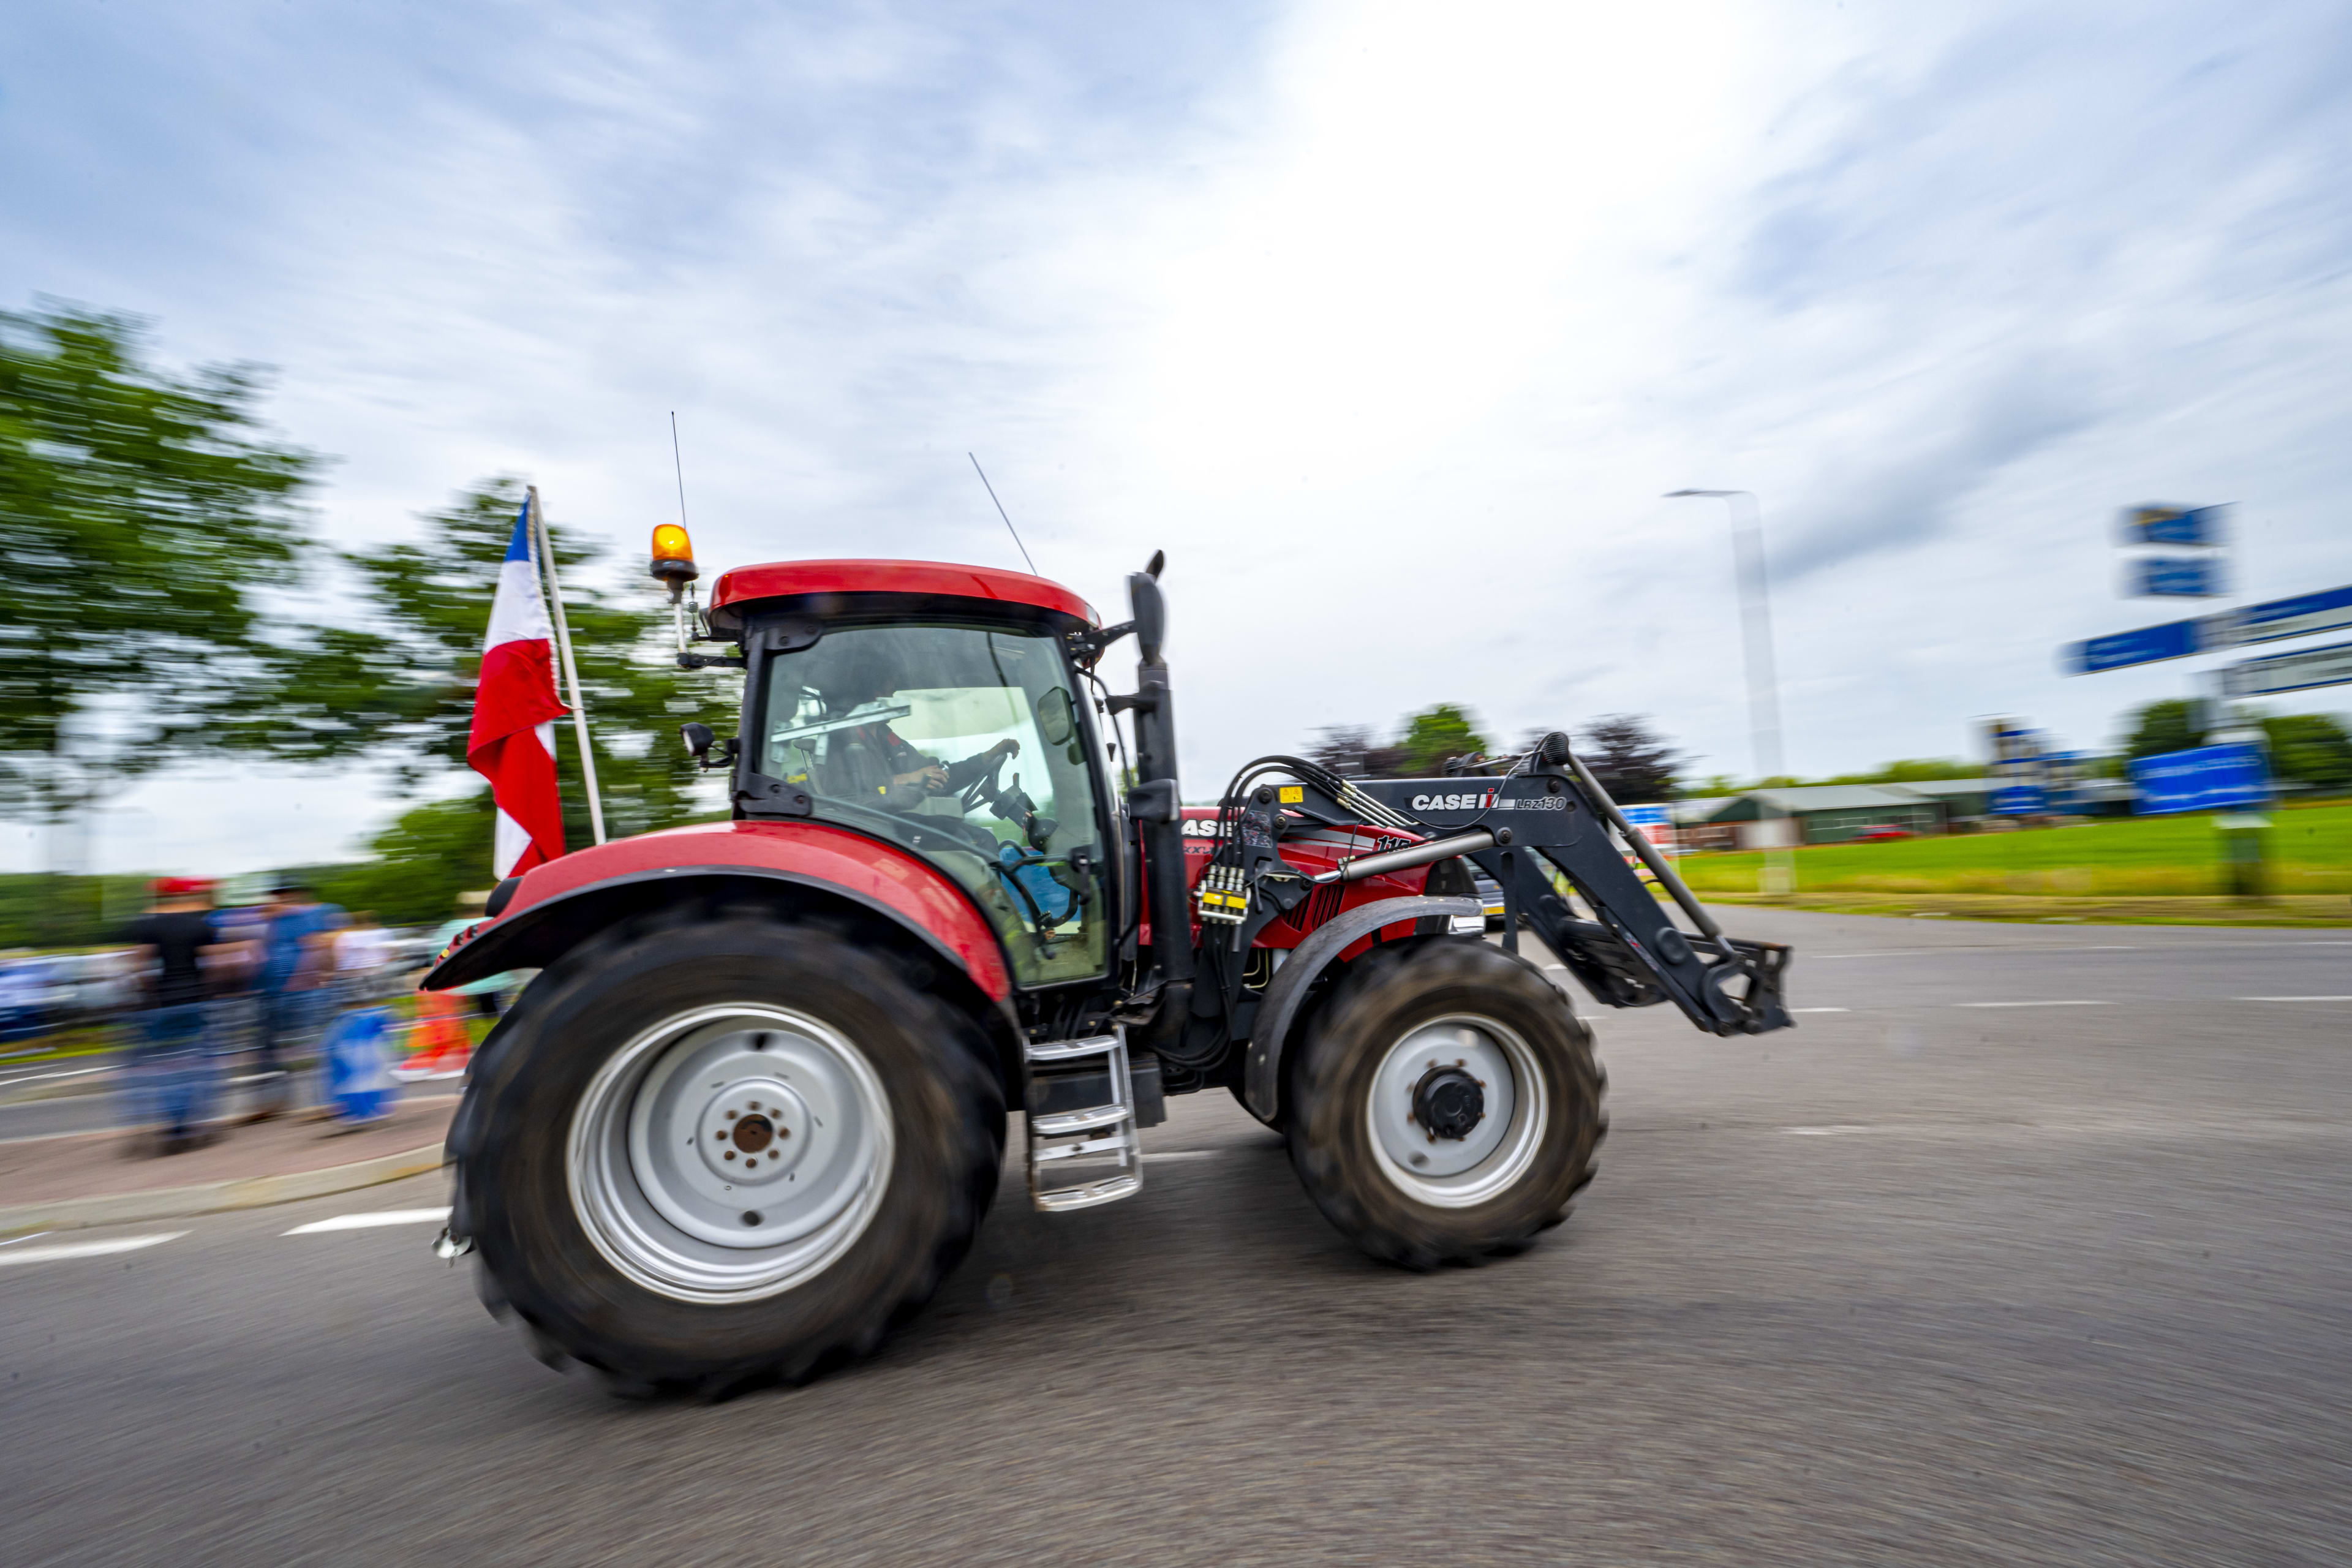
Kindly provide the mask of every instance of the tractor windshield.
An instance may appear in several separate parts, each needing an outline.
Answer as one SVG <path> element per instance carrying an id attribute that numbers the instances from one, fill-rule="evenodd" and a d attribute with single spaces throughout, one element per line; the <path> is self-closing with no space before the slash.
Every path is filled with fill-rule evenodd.
<path id="1" fill-rule="evenodd" d="M 1086 733 L 1059 649 L 1052 635 L 998 626 L 903 623 L 832 629 L 812 647 L 770 658 L 757 741 L 759 771 L 809 789 L 817 816 L 892 839 L 937 864 L 969 889 L 1002 936 L 1020 983 L 1032 986 L 1100 976 L 1110 946 L 1102 879 L 1106 864 Z"/>

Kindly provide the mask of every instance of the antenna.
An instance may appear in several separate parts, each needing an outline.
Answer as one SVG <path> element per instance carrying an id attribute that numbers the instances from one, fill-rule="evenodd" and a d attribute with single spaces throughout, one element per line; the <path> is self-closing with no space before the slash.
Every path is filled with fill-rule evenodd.
<path id="1" fill-rule="evenodd" d="M 1023 556 L 1032 575 L 1037 574 L 1034 562 L 1009 518 L 975 456 L 968 451 L 967 455 L 1005 523 Z"/>
<path id="2" fill-rule="evenodd" d="M 674 461 L 680 508 L 680 520 L 681 527 L 687 526 L 687 510 L 682 475 L 682 458 L 679 452 L 676 411 L 670 411 L 670 421 L 672 427 Z"/>

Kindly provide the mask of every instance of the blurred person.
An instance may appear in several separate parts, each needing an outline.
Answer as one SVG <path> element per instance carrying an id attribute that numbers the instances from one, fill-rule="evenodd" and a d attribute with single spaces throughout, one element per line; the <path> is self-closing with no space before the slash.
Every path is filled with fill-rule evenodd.
<path id="1" fill-rule="evenodd" d="M 381 927 L 372 910 L 350 916 L 348 924 L 331 936 L 331 950 L 338 990 L 345 993 L 341 1000 L 362 999 L 392 955 L 394 934 Z"/>
<path id="2" fill-rule="evenodd" d="M 291 1043 L 320 1021 L 320 1008 L 332 1000 L 332 936 L 345 921 L 341 909 L 317 900 L 304 882 L 289 876 L 270 888 L 270 900 L 262 910 L 261 959 L 257 987 L 259 994 L 256 1108 L 247 1120 L 258 1122 L 284 1113 L 292 1100 L 291 1072 L 288 1063 Z"/>
<path id="3" fill-rule="evenodd" d="M 142 972 L 134 1037 L 124 1064 L 129 1118 L 134 1127 L 155 1131 L 161 1154 L 177 1153 L 217 1136 L 209 1121 L 219 1086 L 218 1062 L 212 1051 L 212 973 L 236 960 L 235 944 L 223 942 L 214 919 L 211 884 L 196 879 L 173 878 L 153 883 L 151 907 L 123 933 Z"/>

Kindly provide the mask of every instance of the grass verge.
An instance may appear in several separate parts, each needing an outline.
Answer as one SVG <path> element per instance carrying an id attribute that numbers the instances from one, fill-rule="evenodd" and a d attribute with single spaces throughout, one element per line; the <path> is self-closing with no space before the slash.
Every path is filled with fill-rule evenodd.
<path id="1" fill-rule="evenodd" d="M 1795 888 L 1802 899 L 1825 894 L 1948 898 L 1955 895 L 2136 904 L 2145 900 L 2203 900 L 2225 905 L 2221 837 L 2210 814 L 2102 820 L 2055 827 L 1861 844 L 1811 846 L 1793 851 Z M 2352 804 L 2332 802 L 2272 812 L 2266 836 L 2268 889 L 2283 907 L 2302 908 L 2308 900 L 2337 896 L 2336 908 L 2352 911 Z M 1694 890 L 1710 898 L 1755 893 L 1759 887 L 1759 854 L 1690 855 L 1678 867 Z"/>
<path id="2" fill-rule="evenodd" d="M 2270 927 L 2352 927 L 2352 897 L 2333 894 L 2284 896 L 2253 903 L 2216 896 L 2110 897 L 1951 893 L 1906 894 L 1809 890 L 1783 897 L 1719 891 L 1700 894 L 1707 903 L 1755 905 L 1841 913 L 2043 923 L 2220 925 Z"/>

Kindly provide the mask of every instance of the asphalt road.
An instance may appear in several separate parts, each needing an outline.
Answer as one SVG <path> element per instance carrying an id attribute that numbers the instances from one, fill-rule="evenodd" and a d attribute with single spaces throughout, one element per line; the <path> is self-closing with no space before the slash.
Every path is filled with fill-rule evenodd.
<path id="1" fill-rule="evenodd" d="M 1599 1017 L 1615 1121 L 1600 1177 L 1571 1220 L 1518 1259 L 1416 1277 L 1372 1265 L 1338 1240 L 1302 1197 L 1274 1140 L 1222 1098 L 1176 1101 L 1137 1200 L 1053 1219 L 1028 1212 L 1013 1173 L 976 1251 L 929 1312 L 874 1360 L 811 1386 L 714 1405 L 628 1405 L 538 1366 L 426 1248 L 430 1220 L 286 1237 L 299 1223 L 443 1202 L 437 1177 L 272 1210 L 0 1246 L 0 1557 L 10 1563 L 2315 1563 L 2352 1561 L 2352 944 L 2324 932 L 1971 925 L 1747 910 L 1726 915 L 1736 931 L 1797 942 L 1796 1004 L 1801 1028 L 1758 1041 L 1706 1038 L 1661 1011 Z M 177 1233 L 134 1250 L 11 1262 L 14 1251 Z"/>

